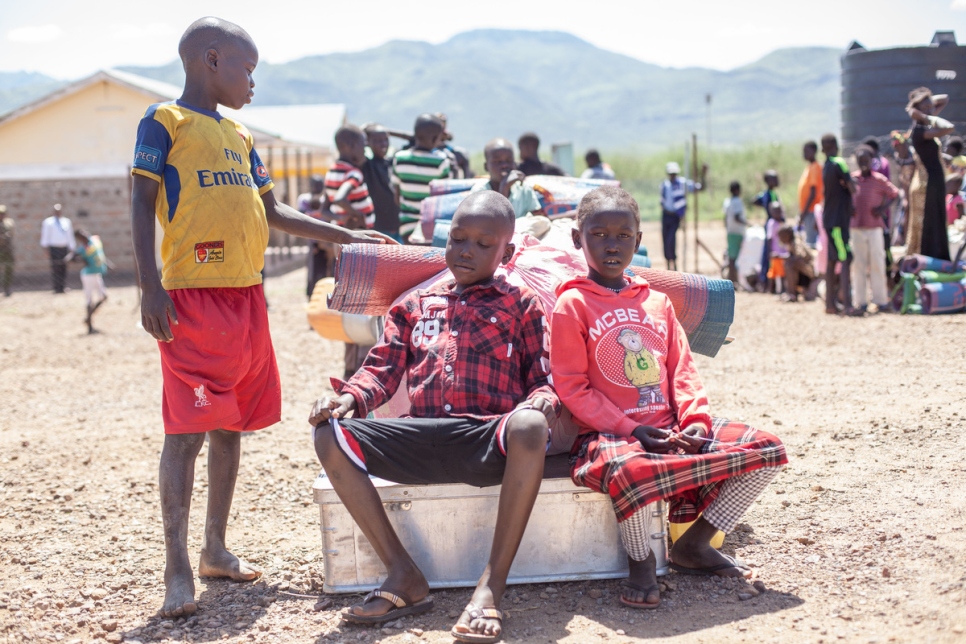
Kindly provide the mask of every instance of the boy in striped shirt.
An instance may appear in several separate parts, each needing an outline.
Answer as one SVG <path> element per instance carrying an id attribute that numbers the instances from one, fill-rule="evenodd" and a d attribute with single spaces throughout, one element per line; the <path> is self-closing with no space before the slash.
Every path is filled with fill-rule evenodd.
<path id="1" fill-rule="evenodd" d="M 364 154 L 366 139 L 362 129 L 350 124 L 342 127 L 336 132 L 335 141 L 340 157 L 325 175 L 325 196 L 329 210 L 337 222 L 349 229 L 373 228 L 375 223 L 375 210 L 361 168 L 366 159 Z M 345 346 L 344 361 L 344 376 L 347 380 L 356 372 L 365 359 L 371 347 L 346 342 Z"/>
<path id="2" fill-rule="evenodd" d="M 365 160 L 366 139 L 362 130 L 353 125 L 345 125 L 336 132 L 335 141 L 340 157 L 325 175 L 325 195 L 330 211 L 338 223 L 350 229 L 373 228 L 375 221 L 374 207 L 361 168 Z"/>
<path id="3" fill-rule="evenodd" d="M 393 161 L 393 181 L 399 185 L 400 203 L 400 219 L 402 234 L 419 221 L 421 201 L 430 194 L 429 182 L 433 180 L 449 178 L 451 173 L 450 161 L 446 154 L 437 148 L 444 130 L 439 118 L 430 114 L 421 114 L 416 120 L 414 127 L 414 147 L 397 152 Z M 415 235 L 420 236 L 420 229 L 416 225 Z"/>

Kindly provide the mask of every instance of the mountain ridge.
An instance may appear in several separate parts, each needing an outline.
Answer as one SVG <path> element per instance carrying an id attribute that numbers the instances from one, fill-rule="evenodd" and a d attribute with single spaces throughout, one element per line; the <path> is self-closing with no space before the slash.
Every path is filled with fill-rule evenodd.
<path id="1" fill-rule="evenodd" d="M 711 93 L 714 144 L 735 146 L 748 143 L 799 140 L 839 129 L 839 50 L 821 47 L 779 49 L 747 65 L 724 71 L 695 67 L 669 69 L 601 48 L 566 32 L 481 29 L 460 33 L 439 44 L 397 39 L 359 52 L 312 55 L 281 64 L 264 63 L 257 69 L 254 105 L 343 102 L 353 123 L 377 121 L 395 129 L 409 129 L 416 115 L 426 111 L 447 113 L 456 143 L 476 151 L 494 136 L 516 137 L 525 130 L 536 130 L 545 141 L 572 141 L 578 152 L 590 145 L 604 149 L 643 150 L 667 147 L 706 131 L 706 93 Z M 177 85 L 184 83 L 180 60 L 153 67 L 124 66 L 120 69 Z M 4 109 L 5 82 L 0 74 L 0 109 Z M 23 95 L 23 84 L 13 90 Z"/>

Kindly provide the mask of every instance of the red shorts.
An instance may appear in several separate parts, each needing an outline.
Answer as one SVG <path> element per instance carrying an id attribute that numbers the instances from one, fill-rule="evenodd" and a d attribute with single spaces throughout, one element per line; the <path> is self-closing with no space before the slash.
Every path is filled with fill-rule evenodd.
<path id="1" fill-rule="evenodd" d="M 162 413 L 166 434 L 201 433 L 217 429 L 240 431 L 257 430 L 279 422 L 281 407 L 280 379 L 270 336 L 266 306 L 262 285 L 252 287 L 180 289 L 168 291 L 178 316 L 178 325 L 172 325 L 173 341 L 169 343 L 159 342 L 163 379 Z"/>

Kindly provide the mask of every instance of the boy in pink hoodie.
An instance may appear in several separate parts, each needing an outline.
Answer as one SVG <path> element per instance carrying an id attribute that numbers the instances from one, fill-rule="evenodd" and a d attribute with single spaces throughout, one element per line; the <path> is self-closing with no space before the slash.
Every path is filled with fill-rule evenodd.
<path id="1" fill-rule="evenodd" d="M 602 187 L 587 194 L 580 202 L 573 238 L 575 247 L 584 251 L 589 275 L 560 285 L 551 325 L 551 373 L 560 400 L 569 408 L 582 431 L 572 450 L 572 478 L 575 483 L 611 495 L 628 558 L 630 573 L 621 596 L 622 603 L 637 608 L 656 608 L 660 602 L 655 558 L 648 545 L 645 506 L 663 499 L 670 501 L 670 521 L 694 524 L 677 540 L 670 553 L 673 569 L 682 573 L 748 578 L 752 573 L 744 564 L 714 549 L 709 543 L 718 530 L 728 533 L 788 460 L 779 438 L 748 426 L 710 417 L 707 398 L 693 362 L 687 338 L 666 295 L 651 290 L 646 280 L 625 272 L 641 241 L 639 206 L 628 193 L 617 187 Z"/>

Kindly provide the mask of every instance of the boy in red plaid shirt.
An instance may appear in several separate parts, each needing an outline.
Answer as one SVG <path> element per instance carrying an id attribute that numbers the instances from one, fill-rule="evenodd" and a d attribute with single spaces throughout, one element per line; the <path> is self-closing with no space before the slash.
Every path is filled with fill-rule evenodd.
<path id="1" fill-rule="evenodd" d="M 368 474 L 404 484 L 464 483 L 476 486 L 503 484 L 490 559 L 465 611 L 451 632 L 455 639 L 467 641 L 497 641 L 501 638 L 502 614 L 499 608 L 511 564 L 521 540 L 541 482 L 550 426 L 558 418 L 559 402 L 550 383 L 545 341 L 545 312 L 535 292 L 508 284 L 503 276 L 493 276 L 497 268 L 512 258 L 515 214 L 508 199 L 493 191 L 482 191 L 464 199 L 453 219 L 445 255 L 453 280 L 411 294 L 388 313 L 383 341 L 372 349 L 360 370 L 346 382 L 332 381 L 338 396 L 319 399 L 311 414 L 318 456 L 335 490 L 388 570 L 387 581 L 344 615 L 346 621 L 365 624 L 381 623 L 432 609 L 427 581 L 398 539 Z M 366 419 L 367 414 L 391 398 L 406 375 L 411 415 L 396 419 Z"/>
<path id="2" fill-rule="evenodd" d="M 628 193 L 617 187 L 603 187 L 586 194 L 579 206 L 573 238 L 575 247 L 584 251 L 589 276 L 569 281 L 558 287 L 551 328 L 551 369 L 555 388 L 582 430 L 572 450 L 572 479 L 576 483 L 611 496 L 628 559 L 630 573 L 622 591 L 621 603 L 637 608 L 656 608 L 660 602 L 655 557 L 648 544 L 645 506 L 663 499 L 669 500 L 671 522 L 695 522 L 675 543 L 670 554 L 672 569 L 682 573 L 747 578 L 752 572 L 740 562 L 715 550 L 709 543 L 719 530 L 728 533 L 787 461 L 780 439 L 742 424 L 711 418 L 707 398 L 694 365 L 687 339 L 667 295 L 650 290 L 646 279 L 624 275 L 641 241 L 639 206 Z"/>

